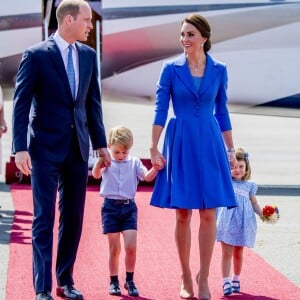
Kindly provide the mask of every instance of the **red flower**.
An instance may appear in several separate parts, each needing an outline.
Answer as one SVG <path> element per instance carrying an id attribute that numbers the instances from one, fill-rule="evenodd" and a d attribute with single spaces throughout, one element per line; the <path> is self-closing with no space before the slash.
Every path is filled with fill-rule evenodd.
<path id="1" fill-rule="evenodd" d="M 264 217 L 268 217 L 272 215 L 273 215 L 274 211 L 275 213 L 275 208 L 272 206 L 266 205 L 263 209 L 263 215 Z"/>
<path id="2" fill-rule="evenodd" d="M 272 223 L 272 224 L 276 223 L 279 218 L 279 210 L 277 206 L 273 205 L 265 205 L 262 210 L 262 214 L 261 218 L 263 222 Z"/>

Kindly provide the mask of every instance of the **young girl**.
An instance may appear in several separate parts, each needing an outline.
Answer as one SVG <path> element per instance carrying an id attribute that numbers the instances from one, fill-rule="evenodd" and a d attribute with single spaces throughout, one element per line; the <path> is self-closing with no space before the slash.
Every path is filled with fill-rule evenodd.
<path id="1" fill-rule="evenodd" d="M 94 178 L 102 178 L 100 189 L 100 194 L 104 199 L 101 211 L 103 233 L 107 235 L 109 244 L 109 260 L 110 282 L 109 293 L 116 296 L 121 295 L 121 291 L 119 283 L 118 274 L 119 258 L 121 249 L 120 238 L 121 232 L 124 239 L 125 254 L 126 280 L 124 287 L 128 290 L 129 296 L 137 297 L 139 294 L 138 290 L 133 280 L 136 258 L 137 236 L 137 207 L 134 199 L 139 180 L 152 181 L 156 176 L 159 170 L 163 167 L 159 160 L 148 171 L 139 158 L 130 156 L 129 152 L 133 144 L 133 137 L 131 132 L 127 127 L 119 126 L 111 129 L 109 134 L 108 145 L 112 159 L 111 166 L 106 168 L 102 163 L 101 157 L 95 164 L 92 173 Z"/>
<path id="2" fill-rule="evenodd" d="M 261 218 L 262 214 L 262 210 L 256 199 L 257 186 L 256 183 L 249 181 L 251 174 L 251 170 L 247 153 L 243 149 L 239 148 L 236 151 L 237 164 L 231 171 L 235 195 L 238 206 L 236 208 L 228 209 L 224 207 L 218 209 L 217 222 L 217 241 L 221 242 L 222 250 L 222 263 L 223 293 L 226 297 L 231 294 L 240 292 L 240 274 L 242 269 L 243 255 L 243 248 L 246 247 L 253 248 L 255 242 L 257 226 L 256 219 L 254 212 L 258 214 Z M 232 280 L 230 275 L 232 256 L 233 258 L 233 268 L 234 274 Z"/>

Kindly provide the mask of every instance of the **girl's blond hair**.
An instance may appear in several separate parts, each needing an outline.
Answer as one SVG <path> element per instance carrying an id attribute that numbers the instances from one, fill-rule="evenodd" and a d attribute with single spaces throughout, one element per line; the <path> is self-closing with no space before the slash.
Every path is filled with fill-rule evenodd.
<path id="1" fill-rule="evenodd" d="M 249 161 L 248 153 L 244 151 L 245 150 L 241 148 L 237 148 L 235 152 L 236 157 L 237 161 L 244 161 L 246 165 L 246 169 L 245 174 L 242 178 L 242 180 L 249 180 L 251 177 L 251 169 Z"/>

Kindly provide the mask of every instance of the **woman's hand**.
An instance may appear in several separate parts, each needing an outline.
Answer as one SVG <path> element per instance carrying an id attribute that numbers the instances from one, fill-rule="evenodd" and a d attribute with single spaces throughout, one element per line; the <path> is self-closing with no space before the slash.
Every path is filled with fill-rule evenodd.
<path id="1" fill-rule="evenodd" d="M 234 169 L 237 163 L 236 156 L 234 151 L 228 151 L 227 154 L 231 169 Z"/>
<path id="2" fill-rule="evenodd" d="M 157 170 L 159 170 L 163 169 L 166 163 L 166 161 L 162 154 L 156 149 L 150 149 L 151 161 L 152 166 Z"/>

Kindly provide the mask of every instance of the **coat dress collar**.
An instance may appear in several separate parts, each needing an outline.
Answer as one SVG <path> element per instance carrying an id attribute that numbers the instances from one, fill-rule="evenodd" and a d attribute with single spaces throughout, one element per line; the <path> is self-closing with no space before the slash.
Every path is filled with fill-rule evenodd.
<path id="1" fill-rule="evenodd" d="M 174 60 L 175 68 L 178 76 L 191 92 L 197 97 L 199 97 L 209 89 L 217 77 L 217 74 L 220 68 L 221 63 L 215 60 L 208 54 L 206 54 L 206 64 L 204 76 L 202 78 L 201 86 L 199 91 L 197 91 L 193 81 L 191 73 L 189 69 L 188 62 L 184 53 Z"/>

